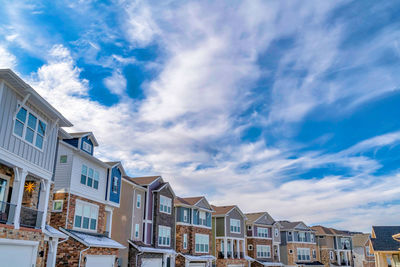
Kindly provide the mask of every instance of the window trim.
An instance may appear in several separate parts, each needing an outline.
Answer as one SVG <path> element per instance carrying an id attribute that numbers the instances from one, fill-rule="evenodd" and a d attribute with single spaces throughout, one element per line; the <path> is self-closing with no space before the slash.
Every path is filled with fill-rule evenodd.
<path id="1" fill-rule="evenodd" d="M 119 181 L 118 183 L 119 178 L 117 176 L 113 176 L 111 187 L 111 191 L 115 194 L 119 194 L 118 193 Z M 117 181 L 116 185 L 114 184 L 116 180 L 116 183 Z"/>
<path id="2" fill-rule="evenodd" d="M 64 200 L 53 200 L 52 211 L 53 212 L 58 212 L 58 213 L 63 211 L 63 206 Z M 61 203 L 61 209 L 59 210 L 55 209 L 54 207 L 56 203 Z"/>
<path id="3" fill-rule="evenodd" d="M 82 139 L 82 150 L 88 153 L 92 154 L 93 149 L 93 145 L 91 145 L 91 144 L 87 142 Z M 86 144 L 90 149 L 89 150 L 86 148 L 85 147 Z"/>
<path id="4" fill-rule="evenodd" d="M 17 108 L 18 112 L 15 112 L 15 113 L 13 117 L 13 123 L 12 132 L 13 136 L 17 138 L 31 146 L 41 152 L 44 152 L 44 148 L 46 140 L 47 140 L 48 133 L 49 127 L 48 129 L 49 124 L 47 120 L 45 120 L 30 108 L 25 105 L 20 105 L 23 103 L 22 102 L 18 100 L 17 103 Z M 29 141 L 25 140 L 26 136 L 26 130 L 28 126 L 29 114 L 31 114 L 37 118 L 37 122 L 36 127 L 37 128 L 40 120 L 41 121 L 46 124 L 46 129 L 44 135 L 42 136 L 43 138 L 42 148 L 37 147 L 36 144 L 37 134 L 42 135 L 38 133 L 37 129 L 35 129 L 33 142 L 31 144 Z M 22 136 L 20 136 L 15 133 L 15 129 L 16 121 L 20 121 L 17 117 L 19 111 L 23 108 L 27 111 L 25 123 L 24 121 L 23 126 Z"/>
<path id="5" fill-rule="evenodd" d="M 304 262 L 311 261 L 311 252 L 310 248 L 298 247 L 297 250 L 297 260 L 301 262 Z M 304 254 L 300 254 L 299 251 L 306 251 L 309 253 L 305 253 L 305 255 L 306 259 L 299 259 L 299 255 L 303 255 Z M 307 258 L 308 255 L 308 260 Z"/>
<path id="6" fill-rule="evenodd" d="M 67 164 L 68 162 L 68 155 L 60 155 L 59 162 L 59 164 Z M 63 161 L 60 159 L 65 158 L 65 162 L 61 162 Z"/>
<path id="7" fill-rule="evenodd" d="M 257 258 L 271 258 L 271 246 L 269 245 L 256 245 L 256 252 Z M 261 248 L 266 248 L 266 251 L 260 251 L 259 252 L 259 248 L 261 250 Z M 262 254 L 265 253 L 266 253 L 266 255 Z"/>
<path id="8" fill-rule="evenodd" d="M 137 194 L 136 199 L 136 208 L 140 209 L 141 207 L 141 194 Z"/>
<path id="9" fill-rule="evenodd" d="M 188 246 L 187 242 L 188 244 L 187 239 L 187 234 L 185 234 L 187 233 L 183 234 L 183 249 L 187 249 L 187 244 Z"/>
<path id="10" fill-rule="evenodd" d="M 135 231 L 134 236 L 135 238 L 139 238 L 140 231 L 140 227 L 139 224 L 135 224 Z"/>
<path id="11" fill-rule="evenodd" d="M 79 230 L 83 231 L 92 232 L 96 233 L 98 228 L 99 220 L 99 211 L 100 209 L 98 205 L 84 201 L 77 199 L 76 198 L 75 205 L 75 210 L 73 220 L 73 230 Z M 96 228 L 97 229 L 90 229 L 90 220 L 89 223 L 89 228 L 87 229 L 82 227 L 76 227 L 75 225 L 75 221 L 76 213 L 77 209 L 76 208 L 78 204 L 85 206 L 85 205 L 90 206 L 94 208 L 97 208 Z M 82 221 L 81 226 L 83 225 L 83 219 L 84 217 L 82 213 Z M 91 217 L 88 219 L 92 219 Z"/>
<path id="12" fill-rule="evenodd" d="M 195 252 L 198 253 L 209 253 L 210 249 L 210 236 L 206 234 L 195 233 Z M 205 238 L 205 236 L 208 242 L 209 243 L 197 243 L 197 237 L 200 239 L 201 238 Z M 207 250 L 201 251 L 200 249 L 201 245 L 204 245 L 204 249 L 207 245 Z M 197 248 L 197 244 L 199 245 L 199 251 Z"/>
<path id="13" fill-rule="evenodd" d="M 269 233 L 269 228 L 263 227 L 257 227 L 257 237 L 264 238 L 270 238 Z M 262 230 L 262 231 L 264 235 L 260 235 L 260 231 L 258 230 Z M 265 232 L 266 230 L 266 234 L 265 236 Z"/>
<path id="14" fill-rule="evenodd" d="M 159 202 L 159 212 L 171 215 L 172 213 L 172 199 L 166 196 L 162 195 L 160 195 Z M 162 199 L 167 200 L 169 205 L 170 206 L 162 204 Z M 163 211 L 165 210 L 161 207 L 164 207 L 165 206 L 167 207 L 167 211 Z M 168 206 L 169 208 L 169 213 L 168 210 Z"/>
<path id="15" fill-rule="evenodd" d="M 159 225 L 158 228 L 158 240 L 157 238 L 158 242 L 157 241 L 158 245 L 158 246 L 165 247 L 170 247 L 172 242 L 171 237 L 171 227 L 167 226 Z M 169 237 L 166 237 L 166 240 L 169 240 L 169 244 L 163 244 L 158 241 L 160 241 L 160 237 L 162 238 L 165 236 L 160 236 L 161 230 L 163 227 L 164 229 L 169 230 Z"/>
<path id="16" fill-rule="evenodd" d="M 234 233 L 239 234 L 241 233 L 241 220 L 238 219 L 230 218 L 230 233 Z M 233 226 L 232 227 L 232 222 L 233 222 L 235 221 L 239 222 L 239 226 Z M 231 230 L 237 228 L 238 227 L 238 231 Z"/>
<path id="17" fill-rule="evenodd" d="M 97 169 L 90 167 L 85 163 L 82 163 L 81 171 L 80 176 L 80 181 L 79 183 L 95 190 L 97 190 L 99 189 L 100 181 L 100 173 Z M 85 183 L 82 183 L 83 167 L 85 166 L 86 168 Z M 91 187 L 88 183 L 89 177 L 92 179 L 92 183 Z M 90 169 L 93 171 L 93 175 L 90 177 L 89 175 Z M 97 183 L 97 188 L 95 188 L 95 180 Z M 98 177 L 96 179 L 96 173 Z"/>

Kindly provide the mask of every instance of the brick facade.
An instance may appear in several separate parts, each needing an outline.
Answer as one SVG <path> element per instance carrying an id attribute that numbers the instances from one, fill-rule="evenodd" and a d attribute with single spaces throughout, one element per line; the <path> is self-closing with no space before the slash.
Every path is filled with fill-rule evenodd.
<path id="1" fill-rule="evenodd" d="M 63 208 L 62 212 L 52 212 L 51 216 L 51 220 L 50 222 L 53 227 L 57 228 L 62 227 L 68 229 L 72 229 L 73 227 L 75 211 L 76 201 L 78 199 L 82 201 L 90 203 L 99 206 L 98 217 L 97 233 L 105 234 L 106 228 L 106 219 L 105 204 L 101 203 L 82 197 L 70 193 L 69 202 L 69 211 L 68 213 L 68 193 L 55 193 L 53 199 L 56 200 L 63 200 Z M 67 212 L 68 216 L 68 222 L 66 221 Z"/>
<path id="2" fill-rule="evenodd" d="M 128 255 L 129 262 L 129 266 L 132 267 L 140 267 L 142 263 L 142 259 L 145 258 L 162 258 L 163 256 L 163 254 L 155 253 L 140 253 L 136 248 L 131 245 L 129 245 L 129 257 Z"/>
<path id="3" fill-rule="evenodd" d="M 82 250 L 87 249 L 87 246 L 73 239 L 74 238 L 69 238 L 66 242 L 59 244 L 58 248 L 56 264 L 57 267 L 61 267 L 78 266 L 80 253 Z M 87 250 L 82 253 L 81 263 L 81 267 L 85 267 L 85 255 L 113 255 L 118 256 L 118 249 L 106 248 L 95 248 L 91 248 Z"/>
<path id="4" fill-rule="evenodd" d="M 257 258 L 257 253 L 256 246 L 259 245 L 269 245 L 271 249 L 271 258 L 265 258 L 261 260 L 268 261 L 273 261 L 274 253 L 274 249 L 272 243 L 272 239 L 251 238 L 247 238 L 246 241 L 247 245 L 246 247 L 247 251 L 247 255 L 255 259 Z M 250 244 L 251 245 L 253 246 L 253 250 L 249 250 L 248 248 Z"/>
<path id="5" fill-rule="evenodd" d="M 296 265 L 296 262 L 298 262 L 297 257 L 297 248 L 310 248 L 310 257 L 311 261 L 319 261 L 319 251 L 316 244 L 304 243 L 288 243 L 287 246 L 288 265 Z M 316 254 L 316 258 L 314 260 L 312 251 L 315 250 Z M 289 252 L 291 249 L 293 252 L 291 255 Z"/>
<path id="6" fill-rule="evenodd" d="M 174 195 L 173 195 L 168 186 L 167 186 L 160 191 L 161 192 L 155 193 L 154 213 L 153 222 L 155 227 L 153 227 L 153 241 L 154 247 L 158 248 L 158 233 L 159 227 L 160 225 L 165 226 L 167 226 L 171 228 L 171 243 L 170 248 L 174 248 L 175 246 L 175 210 L 173 204 Z M 167 214 L 159 211 L 160 199 L 160 195 L 165 196 L 171 199 L 172 201 L 171 214 Z M 162 246 L 161 248 L 166 248 Z"/>

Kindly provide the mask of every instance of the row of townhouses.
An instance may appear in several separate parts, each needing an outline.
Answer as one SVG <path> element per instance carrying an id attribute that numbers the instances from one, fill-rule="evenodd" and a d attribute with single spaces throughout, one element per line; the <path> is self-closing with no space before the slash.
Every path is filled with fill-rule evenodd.
<path id="1" fill-rule="evenodd" d="M 120 162 L 105 162 L 95 157 L 94 153 L 99 144 L 92 132 L 70 133 L 63 129 L 73 126 L 70 122 L 11 70 L 0 70 L 0 266 L 11 267 L 73 266 L 84 267 L 175 267 L 181 267 L 314 266 L 345 266 L 374 267 L 368 244 L 369 236 L 363 235 L 356 236 L 349 232 L 318 226 L 311 227 L 302 222 L 276 221 L 268 212 L 244 213 L 237 205 L 223 206 L 212 205 L 204 196 L 188 197 L 176 196 L 171 185 L 160 176 L 129 177 Z M 357 240 L 359 247 L 353 247 L 353 240 Z"/>

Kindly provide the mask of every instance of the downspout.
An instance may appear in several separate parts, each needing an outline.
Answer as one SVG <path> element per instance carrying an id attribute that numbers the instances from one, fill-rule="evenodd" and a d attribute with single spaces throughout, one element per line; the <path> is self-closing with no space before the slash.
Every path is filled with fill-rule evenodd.
<path id="1" fill-rule="evenodd" d="M 145 252 L 141 252 L 137 254 L 136 257 L 136 265 L 134 266 L 138 266 L 138 257 L 144 253 Z"/>
<path id="2" fill-rule="evenodd" d="M 81 251 L 80 250 L 79 262 L 78 267 L 82 266 L 81 265 L 81 260 L 82 254 L 85 250 L 86 251 L 92 247 L 89 246 L 88 248 L 84 249 Z"/>

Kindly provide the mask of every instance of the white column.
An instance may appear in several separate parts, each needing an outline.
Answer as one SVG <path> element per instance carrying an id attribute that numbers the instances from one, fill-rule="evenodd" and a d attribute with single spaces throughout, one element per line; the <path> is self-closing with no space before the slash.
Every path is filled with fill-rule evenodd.
<path id="1" fill-rule="evenodd" d="M 163 254 L 163 261 L 162 265 L 163 267 L 167 267 L 167 254 Z"/>
<path id="2" fill-rule="evenodd" d="M 49 242 L 49 249 L 47 263 L 46 267 L 54 267 L 56 262 L 57 249 L 58 245 L 58 238 L 55 239 L 50 241 Z"/>
<path id="3" fill-rule="evenodd" d="M 236 240 L 237 248 L 237 257 L 239 260 L 240 256 L 240 241 L 238 240 Z"/>
<path id="4" fill-rule="evenodd" d="M 341 262 L 340 251 L 337 251 L 337 261 L 338 265 L 341 265 Z"/>
<path id="5" fill-rule="evenodd" d="M 14 177 L 13 190 L 11 198 L 11 204 L 15 205 L 14 218 L 13 224 L 15 229 L 19 229 L 20 227 L 20 215 L 24 190 L 25 180 L 28 173 L 25 169 L 17 168 L 18 167 L 14 168 Z"/>
<path id="6" fill-rule="evenodd" d="M 51 184 L 50 181 L 46 180 L 42 179 L 44 180 L 41 180 L 41 190 L 40 194 L 38 210 L 43 212 L 43 215 L 41 223 L 41 229 L 44 230 L 46 222 L 47 213 L 48 209 L 49 196 L 50 192 L 50 188 Z"/>
<path id="7" fill-rule="evenodd" d="M 186 258 L 185 261 L 185 267 L 189 267 L 189 262 Z"/>
<path id="8" fill-rule="evenodd" d="M 227 238 L 224 238 L 224 257 L 226 260 L 227 256 Z"/>
<path id="9" fill-rule="evenodd" d="M 233 250 L 233 241 L 235 240 L 231 239 L 231 247 L 230 245 L 231 249 L 230 252 L 231 250 L 231 257 L 233 260 L 234 256 L 233 253 L 234 255 Z"/>
<path id="10" fill-rule="evenodd" d="M 347 251 L 345 251 L 344 254 L 345 261 L 347 266 L 349 265 L 348 262 L 348 258 Z"/>
<path id="11" fill-rule="evenodd" d="M 170 258 L 171 262 L 170 267 L 175 267 L 175 256 L 173 255 L 170 256 L 171 260 Z"/>
<path id="12" fill-rule="evenodd" d="M 244 256 L 248 253 L 246 253 L 246 248 L 245 241 L 243 241 L 242 244 L 242 248 Z"/>

